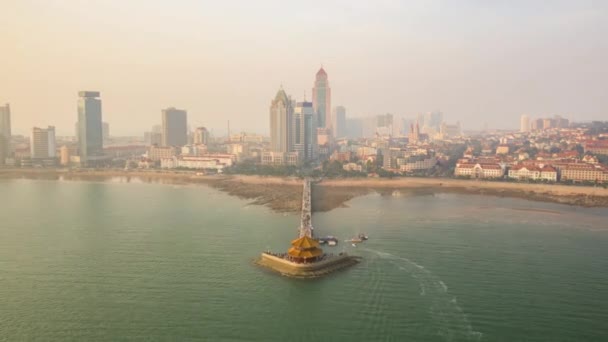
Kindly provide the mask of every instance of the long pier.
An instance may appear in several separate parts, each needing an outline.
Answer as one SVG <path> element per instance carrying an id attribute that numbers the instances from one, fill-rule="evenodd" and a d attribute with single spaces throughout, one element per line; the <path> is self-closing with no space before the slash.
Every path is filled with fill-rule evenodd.
<path id="1" fill-rule="evenodd" d="M 299 237 L 308 236 L 306 237 L 313 238 L 314 233 L 314 229 L 312 225 L 312 213 L 311 180 L 308 178 L 306 178 L 303 183 L 302 204 L 301 221 L 299 231 Z"/>
<path id="2" fill-rule="evenodd" d="M 298 278 L 313 278 L 323 276 L 354 265 L 360 262 L 360 257 L 355 256 L 351 256 L 345 253 L 333 254 L 326 254 L 318 247 L 318 243 L 308 241 L 305 246 L 292 242 L 292 246 L 287 253 L 279 253 L 263 252 L 256 263 L 261 266 L 267 267 L 286 276 Z M 299 230 L 299 239 L 295 240 L 306 241 L 307 239 L 299 240 L 306 237 L 314 240 L 314 229 L 312 225 L 312 199 L 311 180 L 306 178 L 303 183 L 301 220 Z"/>

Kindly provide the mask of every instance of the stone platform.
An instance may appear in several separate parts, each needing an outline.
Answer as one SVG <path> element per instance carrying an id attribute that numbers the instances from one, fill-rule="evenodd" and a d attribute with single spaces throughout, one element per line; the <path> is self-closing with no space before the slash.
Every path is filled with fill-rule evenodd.
<path id="1" fill-rule="evenodd" d="M 315 278 L 329 274 L 339 270 L 341 270 L 359 263 L 361 259 L 360 257 L 352 256 L 346 254 L 342 254 L 333 256 L 324 256 L 324 260 L 306 263 L 298 263 L 267 253 L 262 253 L 260 258 L 255 263 L 261 266 L 266 267 L 285 276 L 297 278 Z"/>

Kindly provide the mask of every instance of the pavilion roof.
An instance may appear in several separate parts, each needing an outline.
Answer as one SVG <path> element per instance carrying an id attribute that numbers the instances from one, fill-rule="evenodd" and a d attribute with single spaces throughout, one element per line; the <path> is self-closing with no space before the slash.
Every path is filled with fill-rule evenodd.
<path id="1" fill-rule="evenodd" d="M 319 243 L 315 240 L 307 236 L 304 236 L 299 238 L 292 241 L 291 244 L 294 248 L 302 249 L 306 249 L 318 247 Z"/>
<path id="2" fill-rule="evenodd" d="M 323 251 L 319 248 L 313 247 L 315 248 L 307 249 L 299 249 L 295 247 L 291 247 L 288 251 L 288 254 L 293 257 L 300 258 L 308 259 L 309 258 L 313 258 L 319 256 L 323 254 Z"/>

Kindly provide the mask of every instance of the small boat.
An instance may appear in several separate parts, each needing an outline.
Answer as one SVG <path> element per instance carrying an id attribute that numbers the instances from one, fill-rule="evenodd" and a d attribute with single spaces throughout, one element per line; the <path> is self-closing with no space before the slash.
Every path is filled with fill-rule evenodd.
<path id="1" fill-rule="evenodd" d="M 338 240 L 336 237 L 332 236 L 325 236 L 327 237 L 318 238 L 317 241 L 321 244 L 327 244 L 330 246 L 336 246 L 338 242 Z"/>
<path id="2" fill-rule="evenodd" d="M 354 243 L 353 242 L 352 247 L 356 247 L 358 246 Z"/>
<path id="3" fill-rule="evenodd" d="M 356 243 L 360 243 L 363 242 L 363 239 L 356 237 L 357 238 L 353 238 L 349 240 L 346 240 L 346 242 Z"/>
<path id="4" fill-rule="evenodd" d="M 361 234 L 358 234 L 358 238 L 364 241 L 367 240 L 368 240 L 368 236 L 363 233 L 359 233 Z"/>

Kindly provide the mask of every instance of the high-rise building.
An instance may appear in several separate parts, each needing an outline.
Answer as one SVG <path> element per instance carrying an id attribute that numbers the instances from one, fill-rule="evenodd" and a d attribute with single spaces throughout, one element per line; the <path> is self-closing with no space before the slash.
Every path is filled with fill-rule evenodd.
<path id="1" fill-rule="evenodd" d="M 4 164 L 6 158 L 10 157 L 11 153 L 11 120 L 10 105 L 6 104 L 5 106 L 0 106 L 0 165 Z"/>
<path id="2" fill-rule="evenodd" d="M 209 131 L 204 127 L 199 127 L 195 129 L 193 143 L 196 144 L 201 144 L 208 145 L 209 141 Z"/>
<path id="3" fill-rule="evenodd" d="M 317 73 L 313 89 L 313 108 L 317 116 L 317 124 L 318 128 L 327 128 L 331 129 L 332 122 L 331 115 L 331 90 L 329 86 L 327 72 L 321 67 Z"/>
<path id="4" fill-rule="evenodd" d="M 171 107 L 166 109 L 162 110 L 162 146 L 180 146 L 187 145 L 188 141 L 187 111 L 178 109 Z"/>
<path id="5" fill-rule="evenodd" d="M 147 145 L 155 145 L 160 146 L 162 143 L 162 133 L 158 132 L 144 132 L 144 143 Z"/>
<path id="6" fill-rule="evenodd" d="M 382 135 L 388 135 L 393 136 L 394 134 L 393 128 L 394 122 L 393 115 L 389 113 L 385 114 L 376 116 L 376 133 Z"/>
<path id="7" fill-rule="evenodd" d="M 304 162 L 313 160 L 315 157 L 315 151 L 316 139 L 315 134 L 316 130 L 316 126 L 314 122 L 314 112 L 312 102 L 298 102 L 294 109 L 292 124 L 293 140 L 294 152 L 297 152 L 299 161 Z"/>
<path id="8" fill-rule="evenodd" d="M 69 148 L 65 145 L 63 145 L 60 149 L 60 164 L 64 166 L 69 165 L 70 161 L 70 153 Z"/>
<path id="9" fill-rule="evenodd" d="M 89 165 L 96 160 L 103 159 L 103 143 L 102 120 L 102 106 L 99 92 L 93 91 L 79 91 L 78 108 L 78 133 L 79 151 L 81 163 L 85 165 Z"/>
<path id="10" fill-rule="evenodd" d="M 333 117 L 334 122 L 333 123 L 333 133 L 335 137 L 344 137 L 347 135 L 346 118 L 346 110 L 344 106 L 338 106 L 334 108 Z"/>
<path id="11" fill-rule="evenodd" d="M 102 131 L 103 141 L 108 141 L 110 136 L 110 127 L 108 122 L 103 122 L 102 125 Z"/>
<path id="12" fill-rule="evenodd" d="M 530 131 L 530 119 L 528 115 L 522 115 L 520 119 L 520 132 L 524 133 Z"/>
<path id="13" fill-rule="evenodd" d="M 275 97 L 271 102 L 270 109 L 270 133 L 271 143 L 270 148 L 272 152 L 283 152 L 285 153 L 293 151 L 292 122 L 293 116 L 293 102 L 290 97 L 288 97 L 284 90 L 281 88 L 277 93 Z"/>
<path id="14" fill-rule="evenodd" d="M 426 114 L 424 122 L 424 126 L 428 129 L 426 130 L 438 132 L 440 131 L 441 124 L 443 123 L 443 113 L 440 111 L 433 111 L 435 112 L 430 112 L 426 113 Z"/>
<path id="15" fill-rule="evenodd" d="M 362 138 L 363 136 L 363 119 L 359 118 L 350 118 L 346 120 L 346 136 L 351 139 L 355 139 Z"/>
<path id="16" fill-rule="evenodd" d="M 30 151 L 32 159 L 41 159 L 56 158 L 56 146 L 55 131 L 55 127 L 49 126 L 48 128 L 44 129 L 36 127 L 32 128 L 32 133 L 30 139 Z"/>

